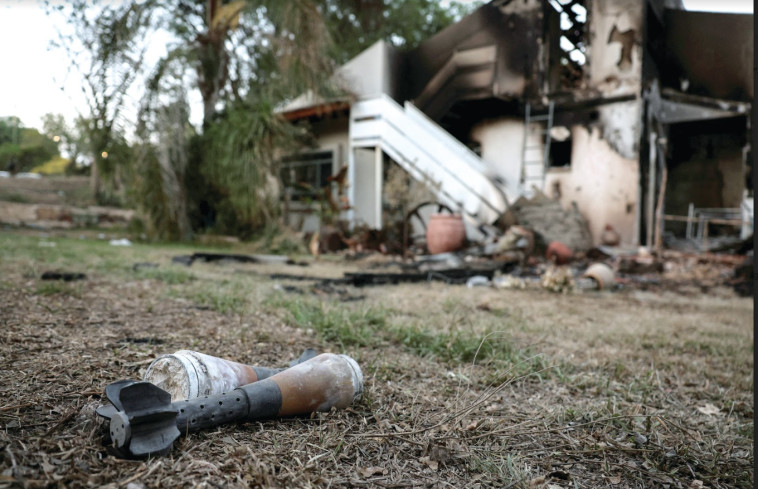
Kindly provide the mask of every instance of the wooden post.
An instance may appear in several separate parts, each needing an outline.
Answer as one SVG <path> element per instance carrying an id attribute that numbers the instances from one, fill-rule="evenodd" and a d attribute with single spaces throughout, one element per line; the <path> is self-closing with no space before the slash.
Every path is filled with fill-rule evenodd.
<path id="1" fill-rule="evenodd" d="M 664 163 L 662 166 L 662 177 L 656 210 L 655 235 L 655 246 L 656 252 L 660 253 L 662 249 L 662 244 L 663 222 L 662 218 L 663 204 L 667 182 L 667 167 Z"/>
<path id="2" fill-rule="evenodd" d="M 656 144 L 657 136 L 655 132 L 651 132 L 649 135 L 649 146 L 650 144 L 649 158 L 648 181 L 646 215 L 647 219 L 646 245 L 651 248 L 653 244 L 653 232 L 654 228 L 653 223 L 655 200 L 654 193 L 655 195 L 656 165 L 656 159 L 657 151 L 655 146 Z"/>

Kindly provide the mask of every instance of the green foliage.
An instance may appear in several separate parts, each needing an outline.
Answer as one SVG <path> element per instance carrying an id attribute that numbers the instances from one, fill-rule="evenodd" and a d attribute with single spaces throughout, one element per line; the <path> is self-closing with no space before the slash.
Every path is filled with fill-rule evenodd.
<path id="1" fill-rule="evenodd" d="M 66 52 L 74 67 L 81 75 L 83 80 L 82 89 L 87 105 L 87 112 L 78 118 L 77 124 L 83 137 L 79 139 L 86 148 L 85 152 L 91 161 L 93 188 L 97 201 L 103 204 L 121 204 L 124 196 L 124 178 L 131 159 L 130 151 L 125 141 L 126 123 L 123 113 L 127 103 L 128 90 L 140 75 L 150 37 L 145 35 L 152 27 L 151 13 L 154 6 L 154 1 L 111 3 L 94 3 L 88 0 L 73 0 L 63 5 L 47 5 L 50 11 L 63 16 L 69 25 L 68 34 L 61 34 L 59 44 Z M 58 121 L 49 121 L 51 127 L 58 125 Z"/>
<path id="2" fill-rule="evenodd" d="M 7 143 L 18 143 L 19 128 L 22 126 L 19 118 L 14 116 L 9 117 L 4 117 L 0 118 L 0 145 Z"/>
<path id="3" fill-rule="evenodd" d="M 256 105 L 243 104 L 223 113 L 205 132 L 206 152 L 206 164 L 203 168 L 203 173 L 213 185 L 224 193 L 229 205 L 228 209 L 220 208 L 221 212 L 229 212 L 233 215 L 221 216 L 220 221 L 235 222 L 237 229 L 225 229 L 225 231 L 235 231 L 247 234 L 276 220 L 279 208 L 278 180 L 274 177 L 276 149 L 297 139 L 303 133 L 274 113 L 270 100 L 263 99 Z"/>
<path id="4" fill-rule="evenodd" d="M 60 175 L 65 173 L 67 168 L 71 161 L 67 159 L 60 156 L 56 156 L 44 163 L 33 168 L 31 172 L 39 173 L 45 175 Z"/>
<path id="5" fill-rule="evenodd" d="M 83 121 L 77 119 L 73 125 L 68 123 L 62 115 L 48 113 L 43 116 L 43 134 L 57 142 L 61 152 L 69 159 L 69 163 L 64 170 L 67 175 L 80 175 L 89 173 L 89 167 L 84 165 L 78 165 L 77 162 L 88 153 L 87 144 L 87 135 L 84 130 Z"/>
<path id="6" fill-rule="evenodd" d="M 21 126 L 17 118 L 0 119 L 0 169 L 9 169 L 15 172 L 27 172 L 58 156 L 57 143 L 39 132 L 38 130 Z"/>
<path id="7" fill-rule="evenodd" d="M 120 207 L 127 203 L 126 195 L 128 175 L 135 157 L 134 149 L 127 141 L 123 134 L 115 131 L 110 134 L 107 145 L 100 146 L 103 151 L 95 157 L 95 169 L 98 173 L 99 182 L 95 191 L 95 197 L 100 204 Z"/>
<path id="8" fill-rule="evenodd" d="M 430 37 L 479 6 L 482 2 L 467 4 L 453 2 L 446 8 L 440 2 L 432 0 L 319 0 L 318 2 L 330 34 L 335 41 L 330 55 L 341 64 L 350 59 L 380 39 L 394 46 L 409 49 L 416 47 L 420 42 Z"/>
<path id="9" fill-rule="evenodd" d="M 146 143 L 136 147 L 136 154 L 134 171 L 131 177 L 130 186 L 130 199 L 136 203 L 146 218 L 144 222 L 145 231 L 149 237 L 161 240 L 179 239 L 180 233 L 178 224 L 172 215 L 170 197 L 163 191 L 161 169 L 156 152 L 153 147 Z"/>
<path id="10" fill-rule="evenodd" d="M 148 231 L 151 236 L 163 239 L 174 239 L 189 240 L 192 234 L 187 209 L 187 195 L 186 174 L 188 165 L 190 145 L 195 135 L 194 130 L 189 123 L 189 108 L 183 91 L 180 87 L 174 93 L 175 100 L 155 110 L 151 118 L 144 118 L 141 122 L 139 131 L 142 141 L 137 147 L 134 165 L 137 171 L 132 177 L 131 196 L 149 220 Z"/>
<path id="11" fill-rule="evenodd" d="M 464 9 L 455 3 L 449 10 L 430 0 L 351 0 L 248 0 L 244 2 L 164 0 L 93 3 L 86 0 L 76 0 L 51 9 L 64 12 L 75 35 L 61 42 L 86 81 L 83 85 L 89 112 L 78 120 L 80 137 L 53 116 L 46 120 L 46 133 L 61 136 L 73 160 L 85 153 L 91 161 L 95 197 L 102 203 L 121 204 L 125 195 L 142 210 L 149 234 L 162 239 L 189 239 L 194 232 L 208 230 L 248 237 L 277 221 L 279 207 L 277 157 L 283 147 L 290 153 L 304 143 L 304 131 L 275 115 L 274 108 L 304 93 L 329 98 L 337 93 L 329 81 L 335 67 L 380 38 L 398 46 L 411 47 L 453 21 Z M 127 90 L 141 76 L 149 34 L 159 29 L 172 35 L 166 54 L 154 67 L 146 81 L 137 127 L 138 143 L 134 149 L 125 143 L 126 122 L 123 116 Z M 175 110 L 187 100 L 191 82 L 203 99 L 203 128 L 200 136 L 189 131 L 188 113 Z"/>
<path id="12" fill-rule="evenodd" d="M 6 194 L 4 193 L 0 193 L 0 200 L 8 202 L 23 203 L 32 203 L 28 196 L 22 194 L 16 193 L 10 193 Z"/>
<path id="13" fill-rule="evenodd" d="M 81 297 L 82 287 L 80 283 L 69 284 L 69 283 L 57 281 L 40 281 L 35 291 L 37 295 L 46 296 L 59 295 L 66 295 L 74 297 Z"/>
<path id="14" fill-rule="evenodd" d="M 177 43 L 158 64 L 148 80 L 148 91 L 143 99 L 138 133 L 142 139 L 132 194 L 148 217 L 150 233 L 164 238 L 187 237 L 189 228 L 247 237 L 277 220 L 279 200 L 275 166 L 277 147 L 293 147 L 304 132 L 274 114 L 274 108 L 283 101 L 305 91 L 328 92 L 326 82 L 332 70 L 332 63 L 326 56 L 328 37 L 318 12 L 311 0 L 247 2 L 236 31 L 231 24 L 210 22 L 215 12 L 232 5 L 210 0 L 194 3 L 165 1 L 156 3 L 155 13 L 176 37 Z M 163 114 L 185 97 L 188 67 L 196 72 L 196 84 L 204 103 L 203 134 L 179 140 L 173 127 L 188 120 L 168 119 Z M 172 149 L 171 161 L 164 161 L 167 145 Z"/>

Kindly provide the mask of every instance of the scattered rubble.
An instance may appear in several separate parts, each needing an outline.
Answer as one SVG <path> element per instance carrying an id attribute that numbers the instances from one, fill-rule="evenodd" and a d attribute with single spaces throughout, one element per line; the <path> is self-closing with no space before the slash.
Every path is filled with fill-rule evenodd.
<path id="1" fill-rule="evenodd" d="M 158 268 L 158 264 L 149 262 L 139 262 L 132 265 L 132 270 L 136 272 L 137 272 L 144 269 L 151 269 Z"/>
<path id="2" fill-rule="evenodd" d="M 310 290 L 299 288 L 291 290 L 282 285 L 282 290 L 287 292 L 337 295 L 340 300 L 361 300 L 362 296 L 354 296 L 340 286 L 362 287 L 438 281 L 450 284 L 464 284 L 468 287 L 491 287 L 501 289 L 515 289 L 540 288 L 559 293 L 599 291 L 615 291 L 633 289 L 680 291 L 687 294 L 693 286 L 704 292 L 719 286 L 730 287 L 742 295 L 748 295 L 753 289 L 752 255 L 733 255 L 697 253 L 685 253 L 669 250 L 654 254 L 644 247 L 632 248 L 600 246 L 575 255 L 545 253 L 549 258 L 526 253 L 530 248 L 531 241 L 525 237 L 530 230 L 522 227 L 519 231 L 504 235 L 506 244 L 498 246 L 499 240 L 486 245 L 476 244 L 460 252 L 417 256 L 403 260 L 379 253 L 361 255 L 352 259 L 355 264 L 363 264 L 366 271 L 345 273 L 342 278 L 327 278 L 282 274 L 270 275 L 274 279 L 316 282 Z M 381 267 L 395 269 L 391 271 L 369 270 Z M 510 249 L 507 253 L 487 251 Z"/>
<path id="3" fill-rule="evenodd" d="M 126 238 L 122 238 L 120 239 L 113 239 L 109 241 L 109 245 L 114 246 L 132 246 L 132 242 L 128 239 Z"/>
<path id="4" fill-rule="evenodd" d="M 489 278 L 481 275 L 476 275 L 466 280 L 466 287 L 471 288 L 481 286 L 490 286 L 491 282 Z"/>
<path id="5" fill-rule="evenodd" d="M 191 255 L 181 255 L 172 257 L 172 262 L 185 265 L 190 266 L 196 261 L 201 261 L 209 263 L 220 262 L 257 263 L 279 264 L 296 265 L 306 265 L 306 262 L 298 262 L 286 256 L 278 255 L 264 255 L 260 254 L 254 255 L 221 253 L 210 253 L 198 252 Z"/>
<path id="6" fill-rule="evenodd" d="M 589 250 L 592 246 L 592 241 L 589 229 L 585 220 L 575 205 L 568 209 L 564 209 L 559 201 L 550 198 L 540 191 L 536 191 L 534 197 L 530 199 L 522 196 L 511 206 L 502 219 L 504 226 L 517 224 L 531 230 L 542 239 L 542 246 L 554 242 L 560 242 L 575 252 Z M 539 246 L 539 239 L 535 242 Z"/>
<path id="7" fill-rule="evenodd" d="M 541 277 L 541 283 L 542 287 L 553 292 L 567 293 L 574 289 L 575 283 L 573 274 L 570 268 L 566 267 L 550 266 Z"/>
<path id="8" fill-rule="evenodd" d="M 740 296 L 747 297 L 753 296 L 755 287 L 754 286 L 756 276 L 754 266 L 754 261 L 752 250 L 742 262 L 737 265 L 733 273 L 733 277 L 729 283 Z"/>
<path id="9" fill-rule="evenodd" d="M 504 275 L 493 278 L 492 284 L 495 288 L 504 289 L 526 289 L 527 283 L 525 279 L 511 275 Z"/>
<path id="10" fill-rule="evenodd" d="M 496 269 L 478 269 L 465 267 L 424 272 L 394 273 L 344 273 L 344 283 L 357 287 L 405 283 L 439 281 L 449 284 L 462 284 L 467 282 L 471 278 L 475 276 L 484 276 L 490 280 L 494 275 Z"/>
<path id="11" fill-rule="evenodd" d="M 86 275 L 84 273 L 70 272 L 50 271 L 46 271 L 40 276 L 41 280 L 52 280 L 69 282 L 73 281 L 84 280 L 86 279 Z"/>

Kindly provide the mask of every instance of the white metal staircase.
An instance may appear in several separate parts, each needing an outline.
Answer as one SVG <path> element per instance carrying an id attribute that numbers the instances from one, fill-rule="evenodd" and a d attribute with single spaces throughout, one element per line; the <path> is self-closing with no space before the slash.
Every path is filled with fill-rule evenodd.
<path id="1" fill-rule="evenodd" d="M 486 163 L 468 148 L 440 127 L 408 101 L 403 108 L 386 94 L 375 98 L 355 102 L 351 108 L 349 133 L 350 137 L 351 155 L 355 148 L 379 148 L 396 162 L 414 178 L 425 183 L 441 202 L 464 215 L 469 224 L 475 226 L 492 223 L 506 210 L 507 202 L 503 192 L 493 180 L 489 178 L 490 172 Z"/>

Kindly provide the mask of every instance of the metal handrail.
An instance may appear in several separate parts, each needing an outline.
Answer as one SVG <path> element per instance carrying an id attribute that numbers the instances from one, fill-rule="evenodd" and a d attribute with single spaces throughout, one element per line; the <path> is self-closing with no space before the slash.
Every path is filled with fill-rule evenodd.
<path id="1" fill-rule="evenodd" d="M 376 98 L 362 101 L 354 105 L 351 117 L 351 130 L 360 128 L 355 136 L 351 135 L 351 140 L 357 142 L 365 140 L 376 142 L 395 153 L 394 157 L 414 169 L 416 173 L 433 177 L 436 170 L 447 177 L 457 187 L 465 191 L 496 214 L 502 213 L 505 209 L 492 202 L 471 184 L 473 180 L 478 180 L 483 184 L 491 186 L 493 190 L 499 191 L 483 172 L 487 168 L 475 154 L 428 118 L 420 117 L 415 107 L 406 105 L 405 110 L 389 97 L 383 95 Z M 434 171 L 419 167 L 418 155 L 414 160 L 407 155 L 390 140 L 395 137 L 401 137 L 414 147 L 414 151 L 434 165 Z M 454 196 L 444 189 L 440 188 L 434 190 L 455 205 L 470 213 L 471 209 L 465 209 L 463 196 Z M 440 160 L 440 155 L 434 153 L 445 147 L 449 160 Z M 452 162 L 458 165 L 457 170 Z M 471 213 L 475 218 L 477 213 Z"/>

